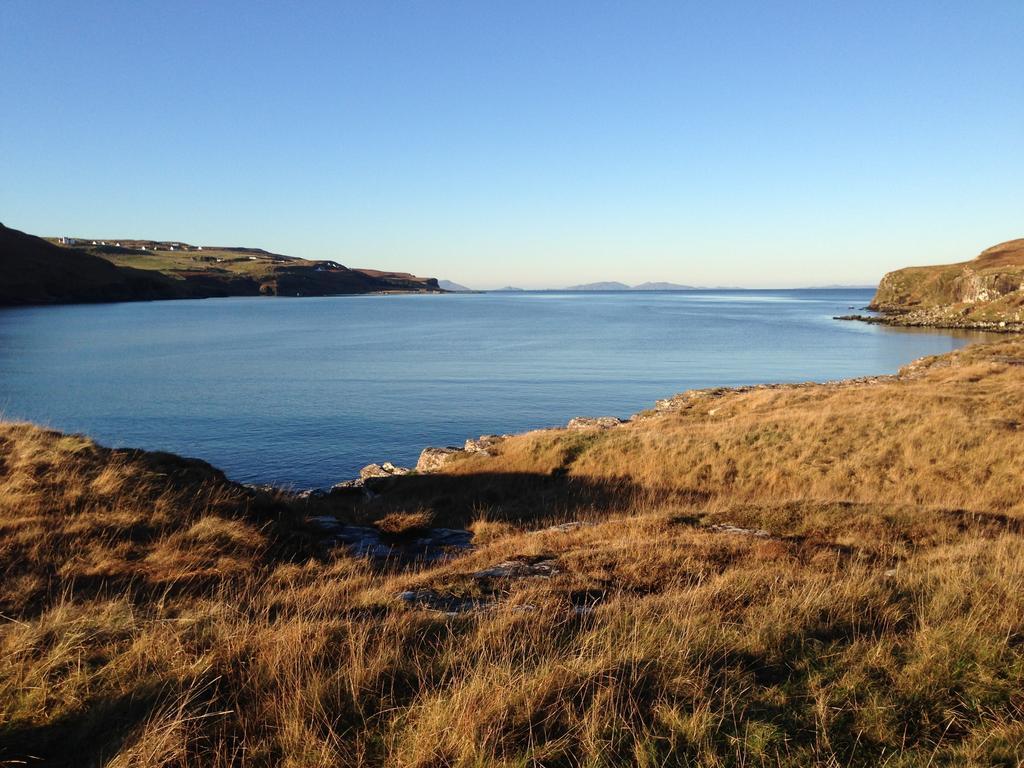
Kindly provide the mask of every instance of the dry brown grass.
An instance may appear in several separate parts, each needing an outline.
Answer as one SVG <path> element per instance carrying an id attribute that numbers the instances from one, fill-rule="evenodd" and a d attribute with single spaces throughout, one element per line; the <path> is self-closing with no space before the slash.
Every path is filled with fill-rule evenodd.
<path id="1" fill-rule="evenodd" d="M 395 535 L 400 535 L 414 533 L 428 529 L 434 523 L 435 517 L 430 511 L 422 510 L 408 512 L 393 512 L 385 515 L 375 522 L 375 526 L 383 533 Z"/>
<path id="2" fill-rule="evenodd" d="M 447 482 L 466 485 L 559 477 L 562 497 L 529 513 L 500 496 L 466 514 L 427 497 L 377 524 L 402 531 L 463 513 L 476 534 L 477 549 L 447 562 L 383 571 L 341 552 L 323 554 L 293 520 L 294 504 L 242 492 L 206 466 L 148 454 L 117 452 L 24 425 L 0 425 L 0 561 L 4 570 L 0 632 L 0 764 L 151 766 L 575 766 L 1018 765 L 1024 757 L 1024 457 L 1024 343 L 970 349 L 916 366 L 896 382 L 711 392 L 679 399 L 677 410 L 602 432 L 543 431 L 507 441 L 496 458 L 475 457 L 452 466 Z M 405 589 L 476 600 L 481 609 L 450 616 L 396 599 Z M 475 572 L 512 558 L 555 563 L 551 577 L 479 579 Z M 535 530 L 570 513 L 591 523 L 567 530 Z M 590 505 L 594 488 L 630 488 L 629 494 Z"/>
<path id="3" fill-rule="evenodd" d="M 1024 453 L 1020 452 L 1024 430 L 1024 343 L 1010 341 L 919 362 L 907 368 L 898 381 L 696 391 L 676 397 L 673 409 L 612 430 L 587 432 L 539 431 L 504 444 L 496 459 L 480 454 L 451 470 L 466 474 L 500 471 L 547 475 L 557 470 L 588 481 L 625 480 L 644 489 L 688 494 L 728 502 L 846 501 L 981 508 L 987 511 L 1024 512 Z"/>

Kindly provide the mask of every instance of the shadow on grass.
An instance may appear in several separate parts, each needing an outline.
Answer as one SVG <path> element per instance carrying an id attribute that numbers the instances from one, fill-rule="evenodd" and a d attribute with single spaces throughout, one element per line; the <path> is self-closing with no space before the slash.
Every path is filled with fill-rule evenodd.
<path id="1" fill-rule="evenodd" d="M 348 522 L 372 522 L 392 513 L 428 512 L 437 526 L 462 527 L 479 518 L 522 524 L 545 524 L 573 519 L 592 517 L 668 502 L 697 503 L 706 500 L 706 495 L 696 491 L 671 491 L 645 488 L 626 478 L 596 480 L 571 476 L 562 471 L 547 475 L 534 473 L 483 473 L 462 475 L 432 474 L 376 478 L 366 481 L 366 493 L 361 489 L 344 489 L 323 497 L 308 500 L 306 510 L 309 515 L 333 515 Z"/>
<path id="2" fill-rule="evenodd" d="M 103 765 L 121 750 L 128 736 L 151 715 L 162 698 L 162 691 L 156 686 L 149 686 L 117 697 L 86 702 L 77 709 L 43 724 L 25 723 L 16 721 L 0 726 L 0 766 L 19 765 L 65 768 Z"/>

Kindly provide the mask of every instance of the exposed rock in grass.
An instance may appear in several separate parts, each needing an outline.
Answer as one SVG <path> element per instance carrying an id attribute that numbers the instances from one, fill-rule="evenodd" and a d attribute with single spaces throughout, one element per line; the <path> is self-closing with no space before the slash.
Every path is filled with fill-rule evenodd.
<path id="1" fill-rule="evenodd" d="M 473 577 L 477 579 L 513 579 L 531 577 L 549 577 L 559 572 L 555 558 L 548 556 L 523 556 L 501 562 L 493 566 L 474 573 Z"/>
<path id="2" fill-rule="evenodd" d="M 451 615 L 492 609 L 499 603 L 500 595 L 491 582 L 538 577 L 547 579 L 559 572 L 554 556 L 546 555 L 516 557 L 468 575 L 478 585 L 471 590 L 474 596 L 455 595 L 430 588 L 413 589 L 400 593 L 398 598 L 410 605 Z M 604 597 L 604 592 L 584 591 L 573 592 L 569 597 L 575 613 L 587 613 Z M 535 610 L 536 606 L 529 604 L 512 606 L 517 610 Z"/>
<path id="3" fill-rule="evenodd" d="M 495 604 L 495 600 L 491 598 L 463 597 L 443 594 L 432 589 L 418 589 L 403 592 L 398 595 L 399 599 L 412 606 L 417 607 L 450 615 L 492 609 Z"/>
<path id="4" fill-rule="evenodd" d="M 466 455 L 466 451 L 457 447 L 450 446 L 446 447 L 427 447 L 421 453 L 416 466 L 416 471 L 420 473 L 428 473 L 438 471 L 455 459 Z"/>
<path id="5" fill-rule="evenodd" d="M 603 416 L 599 417 L 575 417 L 569 420 L 566 426 L 567 429 L 572 430 L 599 429 L 607 429 L 618 426 L 624 422 L 624 420 L 613 416 Z"/>
<path id="6" fill-rule="evenodd" d="M 472 548 L 473 532 L 462 529 L 424 527 L 415 523 L 396 529 L 400 525 L 390 516 L 382 521 L 384 527 L 345 524 L 330 516 L 309 517 L 308 522 L 324 533 L 333 543 L 344 546 L 356 557 L 367 557 L 377 561 L 391 561 L 399 564 L 417 562 L 433 562 L 454 556 Z"/>
<path id="7" fill-rule="evenodd" d="M 468 453 L 485 453 L 493 455 L 497 446 L 511 436 L 506 434 L 500 435 L 491 434 L 489 435 L 482 435 L 477 439 L 466 439 L 464 447 L 464 451 Z"/>
<path id="8" fill-rule="evenodd" d="M 338 519 L 329 515 L 309 517 L 306 522 L 323 532 L 333 533 L 341 529 L 343 525 Z"/>
<path id="9" fill-rule="evenodd" d="M 729 524 L 713 524 L 706 527 L 706 530 L 713 532 L 751 536 L 759 538 L 776 538 L 769 531 L 761 529 L 739 527 Z"/>
<path id="10" fill-rule="evenodd" d="M 571 521 L 530 532 L 533 534 L 554 533 L 567 533 L 578 529 L 592 525 L 592 523 L 581 521 Z"/>
<path id="11" fill-rule="evenodd" d="M 607 591 L 603 589 L 587 589 L 585 590 L 577 590 L 570 593 L 569 599 L 574 611 L 578 615 L 587 615 L 593 612 L 607 597 Z"/>

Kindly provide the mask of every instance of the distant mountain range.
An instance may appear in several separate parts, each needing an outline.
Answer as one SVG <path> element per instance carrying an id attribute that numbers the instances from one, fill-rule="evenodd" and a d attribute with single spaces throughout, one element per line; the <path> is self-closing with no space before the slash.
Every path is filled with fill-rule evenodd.
<path id="1" fill-rule="evenodd" d="M 649 291 L 672 290 L 693 290 L 695 286 L 684 285 L 667 282 L 647 282 L 634 286 L 630 286 L 620 282 L 597 282 L 592 283 L 570 286 L 563 290 L 570 291 Z"/>
<path id="2" fill-rule="evenodd" d="M 742 290 L 737 288 L 715 286 L 711 288 L 706 287 L 702 289 L 695 286 L 666 282 L 647 282 L 632 286 L 618 281 L 604 281 L 570 286 L 563 288 L 545 288 L 525 289 L 520 287 L 510 286 L 494 289 L 486 289 L 486 292 L 522 292 L 528 290 L 552 291 L 597 292 L 632 291 L 662 291 L 685 290 Z M 450 280 L 440 279 L 438 283 L 439 288 L 448 292 L 478 292 L 476 290 Z"/>
<path id="3" fill-rule="evenodd" d="M 507 286 L 496 289 L 477 290 L 451 280 L 441 279 L 437 281 L 440 289 L 447 292 L 462 293 L 487 292 L 521 292 L 527 290 L 589 292 L 618 292 L 716 290 L 745 290 L 735 286 L 705 286 L 701 287 L 664 281 L 651 281 L 631 286 L 617 281 L 603 281 L 574 285 L 563 288 L 525 289 L 513 286 Z M 873 286 L 837 284 L 833 285 L 813 286 L 810 290 L 865 289 Z"/>
<path id="4" fill-rule="evenodd" d="M 694 286 L 671 283 L 672 282 L 646 282 L 632 287 L 632 290 L 643 291 L 678 290 L 695 290 Z"/>

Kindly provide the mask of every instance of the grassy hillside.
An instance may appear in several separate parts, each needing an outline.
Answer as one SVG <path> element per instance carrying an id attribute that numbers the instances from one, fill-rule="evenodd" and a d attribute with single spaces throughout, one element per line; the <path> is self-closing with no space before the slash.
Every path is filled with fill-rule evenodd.
<path id="1" fill-rule="evenodd" d="M 0 225 L 0 304 L 24 304 L 113 301 L 140 299 L 180 298 L 185 295 L 181 286 L 164 275 L 156 272 L 120 267 L 98 256 L 65 249 L 41 239 Z"/>
<path id="2" fill-rule="evenodd" d="M 208 465 L 159 454 L 105 450 L 87 440 L 16 424 L 0 424 L 0 764 L 90 765 L 705 766 L 1016 766 L 1024 750 L 1024 342 L 1008 341 L 921 361 L 894 377 L 847 383 L 691 391 L 617 428 L 539 431 L 500 442 L 492 455 L 464 455 L 436 474 L 378 478 L 372 499 L 350 490 L 311 500 L 236 487 Z M 301 522 L 315 513 L 386 530 L 395 546 L 427 525 L 469 525 L 475 548 L 444 562 L 381 565 L 327 546 L 320 528 Z"/>
<path id="3" fill-rule="evenodd" d="M 75 249 L 101 256 L 120 266 L 158 271 L 172 278 L 183 280 L 212 292 L 220 290 L 231 295 L 259 295 L 304 296 L 394 291 L 440 291 L 436 279 L 418 277 L 410 274 L 366 269 L 350 269 L 332 261 L 311 261 L 269 252 L 261 249 L 234 247 L 200 247 L 183 243 L 130 240 L 109 240 L 93 246 L 91 241 L 84 241 Z"/>
<path id="4" fill-rule="evenodd" d="M 907 268 L 887 274 L 881 282 L 870 308 L 887 313 L 899 324 L 959 327 L 1000 328 L 1024 329 L 1024 238 L 1000 244 L 986 250 L 971 261 L 949 265 Z"/>
<path id="5" fill-rule="evenodd" d="M 6 277 L 0 284 L 0 305 L 75 302 L 90 302 L 261 295 L 306 296 L 399 291 L 439 291 L 436 280 L 403 273 L 350 269 L 331 261 L 309 261 L 247 248 L 202 248 L 188 244 L 139 240 L 77 241 L 68 246 L 0 226 L 0 272 Z"/>

